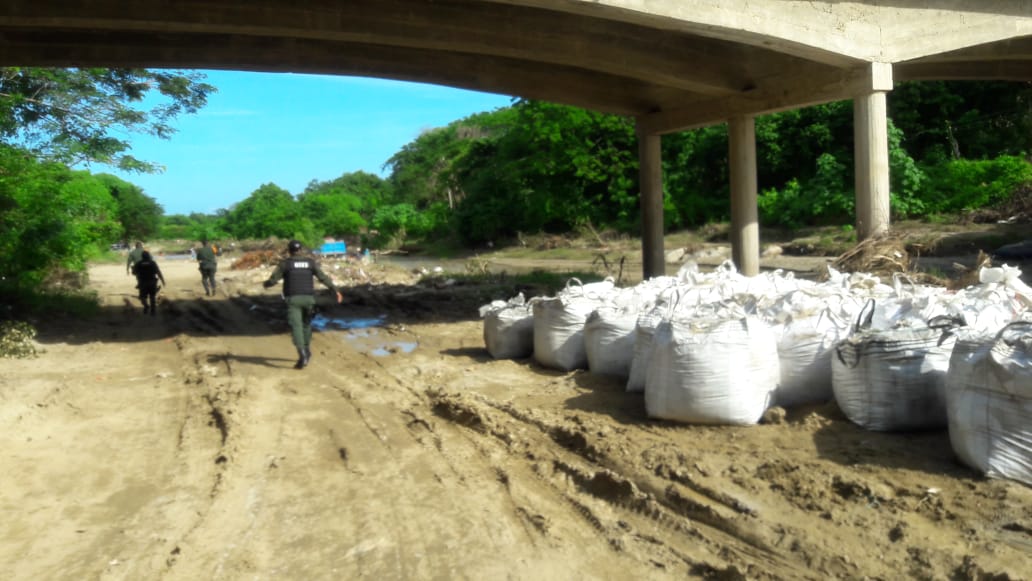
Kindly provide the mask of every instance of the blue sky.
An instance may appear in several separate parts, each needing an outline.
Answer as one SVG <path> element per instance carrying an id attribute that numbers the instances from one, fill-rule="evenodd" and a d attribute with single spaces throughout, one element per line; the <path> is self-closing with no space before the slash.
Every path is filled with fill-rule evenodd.
<path id="1" fill-rule="evenodd" d="M 494 110 L 511 104 L 511 97 L 434 86 L 365 78 L 288 74 L 206 71 L 207 81 L 219 89 L 198 114 L 179 118 L 174 125 L 179 131 L 168 141 L 137 135 L 131 136 L 134 157 L 161 164 L 167 169 L 161 174 L 125 174 L 100 165 L 92 168 L 95 173 L 113 173 L 143 188 L 144 192 L 163 206 L 166 214 L 211 213 L 245 199 L 262 184 L 272 182 L 296 195 L 313 179 L 322 181 L 360 170 L 386 177 L 382 167 L 387 160 L 426 129 L 440 127 L 474 113 Z"/>

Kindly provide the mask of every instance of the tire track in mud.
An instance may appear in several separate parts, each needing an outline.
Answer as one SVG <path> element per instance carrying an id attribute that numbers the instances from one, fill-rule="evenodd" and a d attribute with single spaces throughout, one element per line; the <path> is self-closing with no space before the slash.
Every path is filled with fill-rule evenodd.
<path id="1" fill-rule="evenodd" d="M 164 574 L 205 577 L 226 575 L 226 563 L 248 562 L 260 569 L 265 563 L 260 554 L 249 554 L 239 560 L 235 554 L 237 545 L 245 545 L 253 531 L 268 473 L 275 468 L 276 459 L 265 452 L 276 449 L 275 441 L 283 431 L 264 424 L 256 430 L 250 420 L 252 403 L 248 387 L 254 378 L 240 371 L 222 335 L 230 330 L 236 336 L 246 335 L 255 323 L 229 301 L 190 300 L 168 304 L 166 322 L 180 331 L 173 340 L 187 364 L 182 371 L 190 396 L 190 409 L 183 418 L 177 448 L 184 468 L 175 478 L 186 486 L 201 487 L 207 482 L 206 496 L 185 527 L 170 542 L 171 546 L 164 564 Z M 260 336 L 264 330 L 252 334 Z"/>
<path id="2" fill-rule="evenodd" d="M 682 562 L 692 575 L 761 578 L 805 578 L 814 576 L 804 565 L 787 560 L 759 535 L 749 529 L 756 521 L 740 521 L 754 513 L 745 504 L 722 493 L 714 493 L 701 486 L 692 486 L 689 478 L 669 479 L 662 473 L 650 475 L 629 469 L 624 463 L 591 442 L 584 427 L 568 420 L 553 420 L 475 395 L 437 391 L 430 393 L 434 412 L 440 417 L 502 442 L 514 453 L 533 463 L 535 476 L 571 504 L 588 524 L 593 527 L 618 550 L 632 550 L 625 539 L 663 547 L 675 559 Z M 603 520 L 599 515 L 608 510 L 620 515 Z M 664 530 L 662 537 L 646 530 Z"/>
<path id="3" fill-rule="evenodd" d="M 545 518 L 541 512 L 519 502 L 510 476 L 504 468 L 487 460 L 497 452 L 484 449 L 485 441 L 470 437 L 465 431 L 458 431 L 448 423 L 442 423 L 431 412 L 427 395 L 392 373 L 390 369 L 368 355 L 354 355 L 363 362 L 360 373 L 346 377 L 336 372 L 341 366 L 335 364 L 326 374 L 330 379 L 327 387 L 337 391 L 371 436 L 378 441 L 385 457 L 382 462 L 392 462 L 402 467 L 398 473 L 392 472 L 386 480 L 405 479 L 395 487 L 400 491 L 430 487 L 437 489 L 426 496 L 435 503 L 432 511 L 396 503 L 390 506 L 391 517 L 383 529 L 403 541 L 412 553 L 435 554 L 431 549 L 457 534 L 455 530 L 443 525 L 437 528 L 437 535 L 427 535 L 426 528 L 435 528 L 434 521 L 469 520 L 474 517 L 480 529 L 494 532 L 478 539 L 476 552 L 487 552 L 483 560 L 493 560 L 498 551 L 511 551 L 515 534 L 517 545 L 539 548 L 546 537 L 542 532 Z M 419 576 L 439 576 L 449 572 L 473 570 L 436 557 Z M 485 506 L 483 501 L 465 503 L 462 498 L 489 498 L 491 506 L 501 504 L 506 508 L 481 523 L 482 516 L 470 516 L 468 508 Z M 357 470 L 351 454 L 347 453 L 345 463 L 349 470 Z M 400 575 L 407 572 L 380 569 L 379 574 Z M 339 449 L 346 449 L 337 442 L 333 443 Z"/>
<path id="4" fill-rule="evenodd" d="M 769 545 L 747 528 L 751 523 L 740 523 L 723 512 L 749 516 L 753 511 L 740 501 L 694 482 L 688 475 L 658 483 L 667 474 L 622 476 L 633 473 L 587 442 L 583 433 L 562 422 L 549 423 L 510 406 L 484 400 L 486 407 L 475 405 L 439 386 L 419 392 L 409 380 L 376 359 L 368 356 L 377 373 L 364 372 L 369 388 L 387 391 L 387 385 L 402 387 L 407 396 L 396 395 L 412 416 L 419 416 L 419 425 L 431 428 L 433 449 L 462 481 L 470 471 L 470 458 L 455 459 L 448 449 L 456 445 L 456 433 L 479 453 L 478 470 L 493 473 L 509 497 L 509 509 L 525 529 L 534 543 L 548 542 L 549 522 L 559 522 L 571 515 L 583 521 L 615 552 L 635 553 L 635 543 L 649 547 L 642 554 L 654 554 L 657 545 L 669 553 L 664 568 L 685 567 L 688 573 L 705 576 L 736 576 L 765 577 L 768 570 L 799 579 L 808 576 L 805 567 L 781 558 Z M 546 488 L 551 498 L 542 502 L 539 491 L 527 494 L 521 503 L 512 493 L 518 480 L 536 482 L 518 488 Z M 446 436 L 441 425 L 412 411 L 417 408 L 462 429 Z M 549 519 L 548 510 L 556 511 L 555 502 L 568 507 Z M 696 549 L 698 543 L 709 546 L 705 553 Z M 418 364 L 414 375 L 424 375 Z M 670 541 L 671 533 L 681 538 Z M 488 441 L 475 434 L 488 435 Z"/>

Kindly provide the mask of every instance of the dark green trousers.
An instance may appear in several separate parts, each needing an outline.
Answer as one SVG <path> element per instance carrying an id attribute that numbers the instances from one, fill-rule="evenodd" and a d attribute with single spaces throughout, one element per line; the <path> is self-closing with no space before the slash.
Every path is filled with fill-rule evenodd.
<path id="1" fill-rule="evenodd" d="M 294 295 L 286 298 L 287 308 L 287 320 L 291 330 L 293 343 L 297 349 L 301 350 L 309 348 L 312 335 L 312 329 L 311 325 L 315 310 L 315 299 L 313 295 Z"/>
<path id="2" fill-rule="evenodd" d="M 202 277 L 202 284 L 207 294 L 214 294 L 216 290 L 216 282 L 215 275 L 217 267 L 212 266 L 208 267 L 202 265 L 199 269 Z"/>

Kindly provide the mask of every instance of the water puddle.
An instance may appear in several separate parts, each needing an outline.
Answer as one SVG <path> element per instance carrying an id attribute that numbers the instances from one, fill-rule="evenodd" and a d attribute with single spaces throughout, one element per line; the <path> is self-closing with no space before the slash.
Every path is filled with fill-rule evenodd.
<path id="1" fill-rule="evenodd" d="M 312 321 L 312 328 L 319 331 L 336 330 L 369 329 L 370 328 L 383 326 L 386 322 L 386 315 L 380 315 L 379 317 L 365 318 L 331 318 L 320 315 L 316 315 Z"/>
<path id="2" fill-rule="evenodd" d="M 378 347 L 369 352 L 375 356 L 386 356 L 396 352 L 409 353 L 414 351 L 418 344 L 417 342 L 396 341 L 391 344 Z"/>
<path id="3" fill-rule="evenodd" d="M 412 353 L 418 346 L 418 342 L 411 340 L 402 340 L 391 336 L 395 334 L 383 328 L 387 322 L 386 315 L 368 318 L 333 318 L 317 315 L 312 322 L 313 329 L 323 332 L 328 331 L 342 331 L 341 335 L 345 342 L 357 351 L 367 352 L 376 357 L 383 357 L 399 353 Z"/>

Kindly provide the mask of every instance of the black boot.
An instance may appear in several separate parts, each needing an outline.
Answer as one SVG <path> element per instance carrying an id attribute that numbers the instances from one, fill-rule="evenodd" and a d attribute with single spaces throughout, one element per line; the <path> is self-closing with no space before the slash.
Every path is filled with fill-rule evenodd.
<path id="1" fill-rule="evenodd" d="M 299 370 L 304 368 L 307 364 L 308 358 L 304 349 L 298 349 L 299 358 L 298 359 L 294 366 L 294 368 Z"/>

